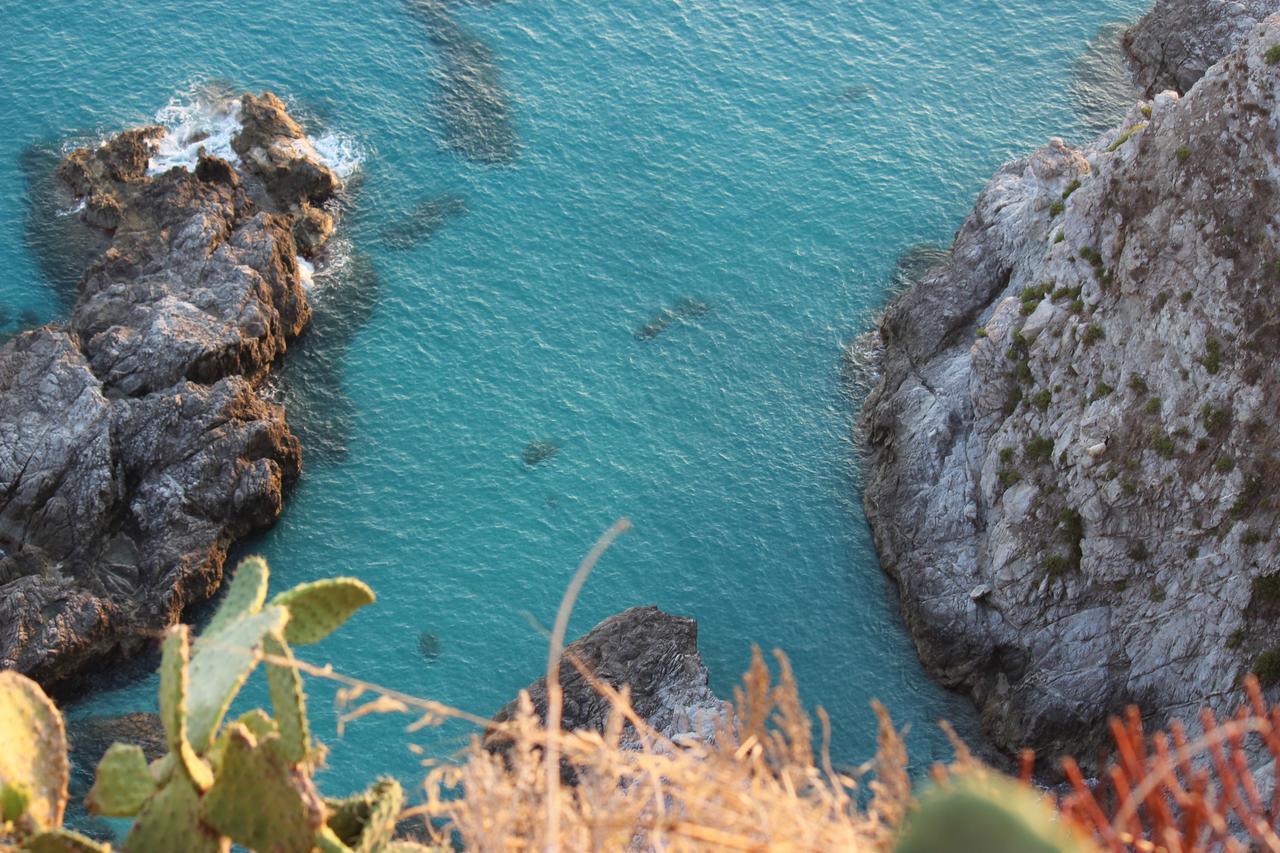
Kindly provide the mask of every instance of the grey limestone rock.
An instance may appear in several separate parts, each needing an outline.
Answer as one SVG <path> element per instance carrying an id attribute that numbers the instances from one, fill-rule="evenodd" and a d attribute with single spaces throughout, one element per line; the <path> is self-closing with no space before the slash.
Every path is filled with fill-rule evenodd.
<path id="1" fill-rule="evenodd" d="M 1134 701 L 1158 721 L 1201 704 L 1233 707 L 1239 677 L 1278 642 L 1280 543 L 1274 536 L 1280 505 L 1280 409 L 1280 107 L 1280 68 L 1267 54 L 1280 40 L 1280 17 L 1253 28 L 1243 45 L 1205 73 L 1183 98 L 1171 92 L 1134 106 L 1122 125 L 1080 149 L 1057 140 L 1000 170 L 982 192 L 945 261 L 889 306 L 881 323 L 880 381 L 864 405 L 860 429 L 869 460 L 864 501 L 884 567 L 899 584 L 908 624 L 923 661 L 943 682 L 972 695 L 996 744 L 1086 755 L 1105 735 L 1105 717 Z"/>
<path id="2" fill-rule="evenodd" d="M 1136 79 L 1149 98 L 1167 89 L 1185 93 L 1202 77 L 1209 68 L 1239 44 L 1258 23 L 1268 16 L 1280 12 L 1280 0 L 1157 0 L 1152 10 L 1123 35 L 1123 44 L 1133 64 Z"/>

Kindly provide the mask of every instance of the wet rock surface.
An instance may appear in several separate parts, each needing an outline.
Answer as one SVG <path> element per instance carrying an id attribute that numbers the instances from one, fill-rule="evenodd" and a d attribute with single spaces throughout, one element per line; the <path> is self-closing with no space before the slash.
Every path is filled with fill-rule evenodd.
<path id="1" fill-rule="evenodd" d="M 865 402 L 860 432 L 869 459 L 864 502 L 884 568 L 898 582 L 909 627 L 923 662 L 942 681 L 973 696 L 993 741 L 1007 750 L 1030 744 L 1046 755 L 1089 755 L 1105 735 L 1105 717 L 1135 701 L 1157 722 L 1205 704 L 1224 710 L 1235 706 L 1238 680 L 1277 644 L 1274 616 L 1280 609 L 1280 546 L 1273 533 L 1280 506 L 1280 442 L 1276 438 L 1280 343 L 1280 109 L 1278 105 L 1280 18 L 1254 28 L 1242 47 L 1209 70 L 1183 98 L 1172 93 L 1135 105 L 1121 125 L 1082 149 L 1057 141 L 1001 169 L 983 191 L 944 262 L 890 305 L 881 323 L 880 383 Z"/>
<path id="2" fill-rule="evenodd" d="M 712 739 L 718 726 L 732 711 L 709 690 L 709 675 L 697 649 L 697 623 L 693 619 L 670 615 L 653 606 L 632 608 L 604 620 L 590 632 L 567 646 L 559 677 L 564 696 L 562 726 L 567 731 L 587 729 L 603 732 L 613 707 L 569 661 L 575 657 L 594 677 L 616 689 L 629 684 L 633 709 L 656 730 L 671 739 L 690 737 L 706 741 Z M 544 676 L 529 686 L 528 691 L 536 713 L 544 720 L 547 708 L 546 681 Z M 516 713 L 517 702 L 511 702 L 494 717 L 498 723 L 509 719 Z M 624 743 L 635 738 L 634 728 L 628 725 L 624 732 Z M 490 747 L 502 748 L 501 737 L 490 738 Z"/>
<path id="3" fill-rule="evenodd" d="M 311 317 L 296 258 L 295 225 L 309 208 L 333 225 L 324 203 L 336 193 L 340 180 L 316 154 L 276 97 L 266 94 L 242 98 L 243 129 L 235 142 L 242 164 L 202 156 L 194 171 L 177 167 L 157 176 L 146 173 L 161 127 L 125 131 L 97 148 L 76 150 L 58 166 L 57 174 L 83 202 L 82 221 L 102 232 L 106 247 L 85 272 L 67 326 L 47 326 L 18 335 L 0 348 L 0 661 L 51 686 L 74 678 L 90 662 L 137 649 L 190 605 L 217 590 L 227 547 L 234 539 L 273 522 L 281 511 L 284 491 L 300 470 L 300 449 L 279 407 L 263 400 L 257 386 Z"/>

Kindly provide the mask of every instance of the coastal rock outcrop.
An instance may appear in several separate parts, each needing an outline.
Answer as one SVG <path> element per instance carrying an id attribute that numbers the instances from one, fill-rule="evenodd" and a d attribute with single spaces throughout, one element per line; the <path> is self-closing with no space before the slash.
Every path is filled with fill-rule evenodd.
<path id="1" fill-rule="evenodd" d="M 1235 703 L 1239 678 L 1252 668 L 1269 687 L 1280 683 L 1275 616 L 1280 615 L 1280 540 L 1275 539 L 1280 475 L 1280 373 L 1280 105 L 1280 17 L 1253 28 L 1241 47 L 1208 70 L 1183 98 L 1171 92 L 1134 106 L 1123 124 L 1082 149 L 1057 141 L 1001 169 L 982 192 L 945 261 L 889 306 L 880 325 L 880 382 L 864 404 L 860 435 L 869 459 L 864 501 L 883 566 L 898 583 L 909 628 L 925 665 L 942 681 L 973 696 L 990 736 L 1002 747 L 1088 755 L 1104 736 L 1106 716 L 1135 701 L 1158 722 L 1174 712 Z"/>
<path id="2" fill-rule="evenodd" d="M 237 164 L 201 153 L 195 167 L 148 174 L 154 151 L 166 130 L 156 127 L 125 131 L 98 147 L 75 150 L 58 166 L 58 174 L 81 200 L 83 222 L 107 232 L 109 243 L 86 273 L 66 327 L 48 326 L 19 335 L 0 348 L 0 665 L 52 684 L 74 677 L 92 662 L 138 646 L 218 588 L 226 549 L 234 539 L 273 522 L 281 511 L 284 491 L 300 470 L 300 449 L 279 407 L 263 400 L 256 386 L 311 317 L 294 236 L 300 220 L 309 218 L 331 234 L 332 214 L 324 207 L 341 185 L 273 95 L 242 98 Z M 319 237 L 304 249 L 313 255 L 324 242 Z"/>
<path id="3" fill-rule="evenodd" d="M 632 706 L 638 716 L 660 733 L 673 740 L 692 738 L 705 742 L 713 739 L 718 727 L 733 713 L 708 687 L 709 674 L 698 653 L 696 620 L 670 615 L 653 606 L 631 608 L 601 622 L 587 634 L 567 646 L 559 677 L 564 696 L 562 726 L 566 730 L 604 730 L 613 707 L 569 661 L 574 658 L 600 681 L 616 689 L 629 684 Z M 545 675 L 527 688 L 537 714 L 545 719 L 547 704 Z M 512 701 L 495 716 L 496 723 L 508 720 L 516 713 L 517 703 Z M 624 733 L 624 742 L 635 740 L 634 728 L 628 725 Z M 493 737 L 490 746 L 501 747 L 501 737 Z"/>
<path id="4" fill-rule="evenodd" d="M 1258 23 L 1270 15 L 1280 13 L 1280 0 L 1157 0 L 1152 10 L 1124 34 L 1122 42 L 1133 64 L 1138 84 L 1149 98 L 1168 89 L 1184 94 L 1202 77 L 1209 68 L 1239 44 Z"/>

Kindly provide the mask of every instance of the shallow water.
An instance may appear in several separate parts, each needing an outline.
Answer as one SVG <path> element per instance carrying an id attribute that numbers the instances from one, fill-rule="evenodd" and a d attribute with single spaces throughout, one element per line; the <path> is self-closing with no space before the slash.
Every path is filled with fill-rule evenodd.
<path id="1" fill-rule="evenodd" d="M 873 696 L 887 703 L 920 764 L 949 754 L 932 721 L 945 716 L 976 738 L 972 710 L 928 680 L 915 657 L 866 531 L 849 440 L 854 405 L 841 389 L 841 347 L 866 327 L 911 247 L 948 242 L 983 182 L 1002 161 L 1055 135 L 1083 139 L 1107 96 L 1073 96 L 1072 70 L 1103 25 L 1138 15 L 1140 1 L 866 0 L 497 3 L 118 0 L 2 4 L 8 29 L 0 57 L 0 332 L 57 318 L 66 311 L 66 243 L 56 219 L 30 209 L 47 199 L 37 168 L 48 148 L 150 120 L 174 97 L 182 105 L 200 85 L 276 90 L 361 165 L 336 267 L 316 273 L 316 327 L 293 349 L 275 386 L 304 442 L 307 468 L 278 527 L 244 547 L 269 557 L 278 587 L 345 572 L 363 577 L 381 600 L 320 646 L 303 650 L 306 659 L 487 716 L 543 668 L 544 633 L 575 564 L 601 531 L 623 514 L 636 524 L 597 567 L 574 613 L 574 635 L 626 606 L 650 603 L 696 617 L 714 687 L 727 695 L 757 644 L 789 653 L 807 701 L 831 712 L 836 763 L 856 764 L 874 751 Z M 398 719 L 362 720 L 336 739 L 330 686 L 312 684 L 316 730 L 333 747 L 323 785 L 338 794 L 387 771 L 411 781 L 420 773 Z M 155 682 L 149 677 L 74 704 L 72 718 L 152 708 Z M 433 758 L 447 758 L 465 744 L 469 729 L 452 726 L 414 736 Z"/>

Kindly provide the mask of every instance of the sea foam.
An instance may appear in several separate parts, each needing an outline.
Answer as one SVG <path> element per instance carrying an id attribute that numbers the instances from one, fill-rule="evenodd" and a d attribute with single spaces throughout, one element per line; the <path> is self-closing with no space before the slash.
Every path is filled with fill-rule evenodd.
<path id="1" fill-rule="evenodd" d="M 194 170 L 202 146 L 208 155 L 220 157 L 236 166 L 240 161 L 231 144 L 232 137 L 240 131 L 240 102 L 236 99 L 213 99 L 196 97 L 190 100 L 173 99 L 155 115 L 155 121 L 165 129 L 165 135 L 159 139 L 148 166 L 148 175 L 160 174 L 176 166 Z"/>
<path id="2" fill-rule="evenodd" d="M 159 139 L 148 165 L 148 175 L 160 174 L 176 166 L 194 170 L 202 147 L 208 155 L 219 157 L 235 165 L 240 165 L 240 159 L 232 147 L 232 139 L 241 129 L 240 115 L 241 107 L 239 97 L 218 96 L 207 92 L 195 92 L 176 97 L 155 114 L 155 122 L 165 129 L 165 135 Z M 335 131 L 327 131 L 322 134 L 294 143 L 299 150 L 308 155 L 313 153 L 345 181 L 358 171 L 363 159 L 359 146 L 353 138 Z"/>

